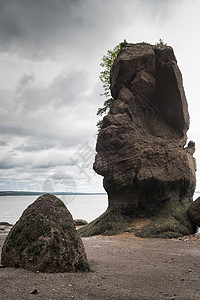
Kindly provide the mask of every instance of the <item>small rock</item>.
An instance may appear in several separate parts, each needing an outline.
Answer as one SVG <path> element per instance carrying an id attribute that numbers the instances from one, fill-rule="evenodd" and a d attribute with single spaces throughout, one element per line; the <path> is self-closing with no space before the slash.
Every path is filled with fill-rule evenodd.
<path id="1" fill-rule="evenodd" d="M 39 291 L 35 288 L 34 288 L 30 290 L 30 294 L 37 294 L 38 292 Z"/>
<path id="2" fill-rule="evenodd" d="M 186 279 L 182 278 L 181 277 L 181 281 L 184 281 Z"/>
<path id="3" fill-rule="evenodd" d="M 81 219 L 74 219 L 74 225 L 77 226 L 81 226 L 86 225 L 89 223 L 85 220 Z"/>
<path id="4" fill-rule="evenodd" d="M 188 272 L 192 272 L 192 269 L 188 269 Z"/>
<path id="5" fill-rule="evenodd" d="M 0 226 L 3 226 L 12 227 L 13 225 L 7 222 L 0 222 Z"/>

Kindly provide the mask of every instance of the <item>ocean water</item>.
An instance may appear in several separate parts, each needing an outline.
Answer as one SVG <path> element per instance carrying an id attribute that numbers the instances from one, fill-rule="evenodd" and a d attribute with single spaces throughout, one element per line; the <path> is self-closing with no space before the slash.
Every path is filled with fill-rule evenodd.
<path id="1" fill-rule="evenodd" d="M 74 219 L 83 219 L 89 222 L 93 220 L 102 214 L 107 208 L 108 204 L 107 195 L 72 195 L 64 196 L 66 195 L 61 195 L 57 197 L 59 197 L 65 204 L 71 213 Z M 13 224 L 18 220 L 25 209 L 32 203 L 36 200 L 38 196 L 0 196 L 0 222 L 7 222 Z M 200 192 L 194 193 L 194 200 L 200 196 Z"/>
<path id="2" fill-rule="evenodd" d="M 68 209 L 71 213 L 74 219 L 83 219 L 89 222 L 93 220 L 103 213 L 107 208 L 108 204 L 107 195 L 67 195 L 69 196 L 61 195 L 57 195 L 64 202 Z M 25 209 L 36 200 L 38 196 L 0 196 L 0 222 L 7 222 L 11 224 L 15 224 L 17 220 L 18 220 Z"/>

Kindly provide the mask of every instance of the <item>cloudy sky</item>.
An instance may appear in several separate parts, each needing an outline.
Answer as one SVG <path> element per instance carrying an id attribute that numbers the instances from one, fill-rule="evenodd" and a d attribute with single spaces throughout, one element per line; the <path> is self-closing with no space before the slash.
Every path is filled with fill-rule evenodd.
<path id="1" fill-rule="evenodd" d="M 96 175 L 92 170 L 97 129 L 96 124 L 98 120 L 96 114 L 97 108 L 102 106 L 103 98 L 99 95 L 103 91 L 99 77 L 101 58 L 106 51 L 125 39 L 129 42 L 148 42 L 154 44 L 161 38 L 169 45 L 173 47 L 183 76 L 185 91 L 188 102 L 191 121 L 188 137 L 196 142 L 196 154 L 197 164 L 199 170 L 200 160 L 199 100 L 200 94 L 199 73 L 200 65 L 200 43 L 198 32 L 200 25 L 199 13 L 200 9 L 200 0 L 42 0 L 0 0 L 0 137 L 0 190 L 19 190 L 44 191 L 48 189 L 57 190 L 76 190 L 80 192 L 103 192 L 101 176 Z M 200 189 L 200 174 L 198 170 L 197 175 L 197 189 Z"/>

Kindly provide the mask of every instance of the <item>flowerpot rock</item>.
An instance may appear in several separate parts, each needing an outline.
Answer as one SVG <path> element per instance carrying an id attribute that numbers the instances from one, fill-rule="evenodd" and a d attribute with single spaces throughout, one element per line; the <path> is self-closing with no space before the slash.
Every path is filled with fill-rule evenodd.
<path id="1" fill-rule="evenodd" d="M 194 227 L 189 218 L 187 212 L 188 208 L 192 201 L 196 183 L 196 164 L 193 155 L 196 146 L 191 140 L 187 145 L 187 131 L 189 127 L 189 118 L 188 107 L 183 86 L 182 76 L 172 47 L 163 45 L 152 45 L 145 43 L 137 44 L 126 44 L 120 51 L 112 66 L 111 73 L 111 92 L 113 99 L 109 113 L 104 117 L 100 131 L 98 135 L 96 147 L 97 154 L 95 158 L 94 169 L 97 173 L 103 176 L 103 184 L 108 196 L 108 209 L 103 215 L 79 231 L 82 236 L 98 234 L 112 234 L 128 228 L 137 219 L 149 219 L 148 224 L 144 221 L 145 226 L 136 232 L 139 237 L 156 237 L 171 238 L 190 234 L 194 232 Z"/>

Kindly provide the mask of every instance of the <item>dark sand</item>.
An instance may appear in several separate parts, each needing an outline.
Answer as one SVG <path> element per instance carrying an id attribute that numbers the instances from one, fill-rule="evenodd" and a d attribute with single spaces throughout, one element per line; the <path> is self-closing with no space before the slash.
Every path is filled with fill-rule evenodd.
<path id="1" fill-rule="evenodd" d="M 105 237 L 99 236 L 87 238 L 83 238 L 88 259 L 93 272 L 87 273 L 59 273 L 55 274 L 35 273 L 29 272 L 22 269 L 0 268 L 0 300 L 21 300 L 26 299 L 59 300 L 76 299 L 74 300 L 115 299 L 123 300 L 162 299 L 170 299 L 191 300 L 200 299 L 200 238 L 194 237 L 179 239 L 168 240 L 160 239 L 140 239 L 130 234 L 124 234 L 119 236 Z M 1 248 L 6 234 L 0 233 L 0 242 Z M 36 295 L 30 293 L 31 288 L 35 288 L 39 291 Z"/>

